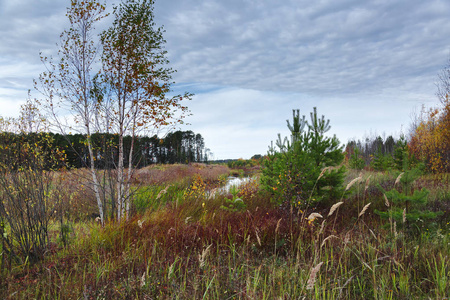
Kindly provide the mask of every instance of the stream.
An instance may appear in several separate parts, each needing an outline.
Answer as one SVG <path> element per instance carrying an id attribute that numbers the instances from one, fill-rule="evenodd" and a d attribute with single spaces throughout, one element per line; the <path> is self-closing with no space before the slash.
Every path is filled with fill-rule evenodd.
<path id="1" fill-rule="evenodd" d="M 227 182 L 226 183 L 223 187 L 219 188 L 217 192 L 222 193 L 227 193 L 234 187 L 238 187 L 243 184 L 251 180 L 251 178 L 249 177 L 242 178 L 230 176 L 230 177 L 227 178 Z"/>

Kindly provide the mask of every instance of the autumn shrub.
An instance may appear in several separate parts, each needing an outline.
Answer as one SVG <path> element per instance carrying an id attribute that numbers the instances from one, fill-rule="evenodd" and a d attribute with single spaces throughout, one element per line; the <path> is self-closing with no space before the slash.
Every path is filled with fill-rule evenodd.
<path id="1" fill-rule="evenodd" d="M 59 207 L 61 199 L 58 195 L 58 191 L 53 183 L 54 171 L 64 166 L 64 154 L 55 149 L 50 149 L 51 139 L 49 134 L 43 133 L 35 134 L 32 140 L 24 135 L 16 135 L 13 140 L 8 139 L 7 134 L 3 133 L 0 136 L 0 150 L 2 158 L 0 165 L 0 221 L 2 225 L 2 235 L 3 253 L 18 261 L 27 261 L 34 262 L 41 259 L 46 252 L 49 241 L 48 232 L 49 223 L 55 212 Z"/>
<path id="2" fill-rule="evenodd" d="M 185 192 L 184 194 L 184 198 L 188 200 L 197 200 L 205 197 L 206 193 L 206 186 L 204 181 L 201 175 L 197 174 L 195 174 L 192 179 L 192 181 L 189 187 Z"/>
<path id="3" fill-rule="evenodd" d="M 442 102 L 442 107 L 431 109 L 425 113 L 425 117 L 416 128 L 409 142 L 409 147 L 411 154 L 420 160 L 425 162 L 428 171 L 435 173 L 446 173 L 450 172 L 450 99 L 448 95 Z"/>
<path id="4" fill-rule="evenodd" d="M 241 168 L 250 167 L 254 167 L 258 165 L 258 160 L 254 159 L 249 159 L 245 160 L 243 159 L 239 159 L 237 160 L 233 160 L 228 162 L 227 164 L 229 168 Z"/>

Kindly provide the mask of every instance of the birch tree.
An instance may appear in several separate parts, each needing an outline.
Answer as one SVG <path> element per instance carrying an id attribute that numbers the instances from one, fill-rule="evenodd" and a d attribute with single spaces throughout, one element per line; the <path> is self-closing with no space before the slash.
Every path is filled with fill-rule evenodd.
<path id="1" fill-rule="evenodd" d="M 117 217 L 119 221 L 128 215 L 130 204 L 130 181 L 132 177 L 134 141 L 137 135 L 144 130 L 153 129 L 182 122 L 189 109 L 181 104 L 181 100 L 190 99 L 190 94 L 167 96 L 171 92 L 172 76 L 173 70 L 167 67 L 168 62 L 164 48 L 163 27 L 157 27 L 154 21 L 153 0 L 128 0 L 114 9 L 114 20 L 111 26 L 101 34 L 102 50 L 102 80 L 105 93 L 102 97 L 103 119 L 108 121 L 107 127 L 117 134 L 119 138 L 116 185 Z M 129 135 L 133 138 L 129 149 L 128 168 L 124 165 L 124 144 L 123 139 L 125 135 Z"/>
<path id="2" fill-rule="evenodd" d="M 440 71 L 438 75 L 439 81 L 436 83 L 437 87 L 437 92 L 436 94 L 441 102 L 444 106 L 446 105 L 450 96 L 450 57 L 449 55 L 447 62 L 447 63 L 444 68 Z"/>
<path id="3" fill-rule="evenodd" d="M 94 68 L 99 61 L 98 52 L 98 37 L 95 33 L 95 26 L 105 15 L 105 6 L 96 0 L 86 1 L 72 0 L 66 14 L 70 23 L 69 29 L 64 31 L 61 35 L 60 47 L 57 54 L 57 59 L 46 57 L 41 54 L 41 59 L 46 69 L 35 82 L 35 87 L 45 98 L 37 103 L 44 107 L 52 124 L 64 135 L 71 130 L 77 130 L 86 135 L 86 141 L 89 153 L 89 166 L 93 184 L 93 188 L 97 203 L 102 224 L 104 224 L 104 209 L 99 190 L 99 181 L 95 170 L 93 148 L 91 138 L 91 134 L 95 131 L 93 127 L 95 111 L 99 108 L 92 95 Z M 64 116 L 74 116 L 73 121 L 67 120 Z"/>
<path id="4" fill-rule="evenodd" d="M 154 20 L 152 0 L 128 0 L 113 9 L 113 21 L 110 27 L 99 36 L 95 34 L 95 25 L 105 17 L 105 6 L 96 0 L 86 1 L 73 0 L 66 13 L 71 26 L 61 34 L 61 44 L 56 62 L 52 58 L 40 57 L 47 69 L 35 83 L 35 88 L 45 96 L 41 104 L 46 108 L 53 124 L 64 134 L 69 130 L 76 129 L 85 135 L 89 156 L 89 164 L 93 189 L 96 198 L 102 225 L 105 221 L 107 191 L 112 201 L 111 210 L 116 209 L 116 216 L 119 221 L 128 216 L 130 208 L 130 184 L 133 171 L 134 143 L 140 133 L 166 126 L 181 123 L 188 113 L 188 107 L 181 105 L 181 100 L 190 99 L 191 94 L 168 96 L 171 92 L 171 76 L 174 71 L 168 67 L 162 27 L 156 27 Z M 111 165 L 115 172 L 109 172 L 109 177 L 103 176 L 100 180 L 95 169 L 95 153 L 93 147 L 92 134 L 97 132 L 114 133 L 118 138 L 118 159 Z M 130 148 L 124 151 L 124 138 L 127 134 L 131 136 Z M 73 115 L 75 127 L 65 121 L 64 116 Z M 125 163 L 125 152 L 129 154 L 127 167 Z"/>

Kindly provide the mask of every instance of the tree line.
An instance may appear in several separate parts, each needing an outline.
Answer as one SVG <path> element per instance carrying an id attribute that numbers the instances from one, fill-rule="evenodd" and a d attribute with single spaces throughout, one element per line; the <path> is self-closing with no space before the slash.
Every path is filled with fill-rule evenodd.
<path id="1" fill-rule="evenodd" d="M 125 166 L 129 164 L 131 143 L 134 143 L 134 151 L 131 162 L 134 168 L 141 168 L 156 163 L 167 164 L 180 163 L 203 162 L 208 161 L 209 149 L 205 148 L 204 140 L 202 136 L 191 131 L 175 131 L 167 134 L 164 138 L 160 138 L 156 135 L 150 137 L 146 136 L 135 137 L 134 142 L 130 135 L 123 137 Z M 86 135 L 80 134 L 72 134 L 64 135 L 57 133 L 20 133 L 2 132 L 0 135 L 1 154 L 3 158 L 11 148 L 11 145 L 18 145 L 26 143 L 39 145 L 50 149 L 55 149 L 64 154 L 64 160 L 67 166 L 71 168 L 90 168 L 91 161 L 89 158 L 89 152 Z M 101 133 L 93 133 L 90 138 L 92 143 L 94 159 L 94 167 L 97 169 L 115 169 L 118 159 L 118 151 L 119 137 L 117 134 Z M 23 156 L 17 157 L 11 167 L 13 169 L 19 169 L 27 158 Z M 49 170 L 53 166 L 48 166 Z"/>
<path id="2" fill-rule="evenodd" d="M 396 138 L 391 135 L 384 139 L 380 136 L 370 137 L 364 139 L 352 140 L 348 142 L 345 148 L 345 152 L 346 158 L 349 163 L 351 168 L 358 169 L 362 169 L 367 166 L 369 166 L 375 170 L 382 171 L 392 168 L 402 169 L 403 157 L 407 151 L 407 139 L 402 135 L 398 138 Z"/>

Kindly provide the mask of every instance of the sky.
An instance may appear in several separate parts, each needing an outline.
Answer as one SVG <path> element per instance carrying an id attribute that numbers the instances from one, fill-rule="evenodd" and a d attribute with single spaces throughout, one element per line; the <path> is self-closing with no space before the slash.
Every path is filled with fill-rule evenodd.
<path id="1" fill-rule="evenodd" d="M 286 119 L 292 119 L 292 109 L 300 109 L 300 114 L 308 116 L 314 107 L 330 121 L 330 135 L 335 134 L 342 143 L 375 135 L 396 136 L 408 132 L 412 114 L 423 106 L 430 107 L 438 105 L 439 101 L 435 95 L 439 72 L 447 65 L 450 53 L 450 1 L 446 0 L 306 0 L 156 0 L 154 5 L 155 23 L 165 29 L 166 48 L 170 66 L 177 71 L 173 76 L 173 93 L 191 92 L 195 94 L 187 104 L 193 115 L 186 120 L 190 125 L 179 128 L 200 133 L 213 154 L 212 159 L 247 159 L 256 154 L 266 154 L 271 141 L 276 140 L 278 132 L 287 137 Z M 33 88 L 33 81 L 45 69 L 39 58 L 39 52 L 49 55 L 56 53 L 60 33 L 67 27 L 66 8 L 70 1 L 54 0 L 0 0 L 0 117 L 17 117 L 21 105 L 26 101 L 28 90 Z M 119 1 L 107 1 L 108 8 Z M 102 26 L 107 26 L 112 19 L 103 21 Z"/>

